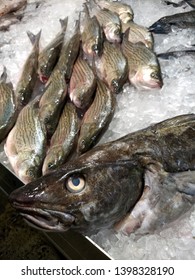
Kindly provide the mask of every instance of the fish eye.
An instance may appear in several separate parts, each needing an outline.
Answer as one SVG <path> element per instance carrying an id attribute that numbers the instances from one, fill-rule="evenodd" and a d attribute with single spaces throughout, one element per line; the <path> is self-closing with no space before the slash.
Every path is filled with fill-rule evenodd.
<path id="1" fill-rule="evenodd" d="M 152 72 L 150 76 L 152 77 L 150 78 L 156 79 L 160 78 L 159 77 L 158 73 L 154 72 Z"/>
<path id="2" fill-rule="evenodd" d="M 67 179 L 66 183 L 66 187 L 70 192 L 74 193 L 78 193 L 82 191 L 84 189 L 85 185 L 85 179 L 79 174 L 77 175 L 71 176 Z"/>

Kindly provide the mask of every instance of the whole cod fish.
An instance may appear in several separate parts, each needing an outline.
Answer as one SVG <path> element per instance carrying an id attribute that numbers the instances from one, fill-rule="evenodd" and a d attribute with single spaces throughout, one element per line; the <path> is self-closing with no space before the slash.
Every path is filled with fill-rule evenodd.
<path id="1" fill-rule="evenodd" d="M 195 200 L 195 114 L 187 114 L 178 116 L 150 126 L 146 128 L 129 134 L 115 141 L 97 146 L 78 158 L 70 161 L 59 168 L 35 181 L 12 192 L 9 199 L 13 207 L 19 210 L 25 219 L 42 229 L 56 231 L 66 231 L 70 228 L 88 234 L 103 228 L 114 227 L 128 234 L 137 229 L 141 230 L 145 233 L 156 229 L 176 219 L 190 209 Z"/>

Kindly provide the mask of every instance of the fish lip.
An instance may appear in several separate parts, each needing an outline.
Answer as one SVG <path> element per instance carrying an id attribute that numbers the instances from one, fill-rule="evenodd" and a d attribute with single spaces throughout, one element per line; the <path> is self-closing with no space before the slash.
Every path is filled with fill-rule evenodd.
<path id="1" fill-rule="evenodd" d="M 63 213 L 59 211 L 47 209 L 43 209 L 39 208 L 26 206 L 15 202 L 11 204 L 13 205 L 12 206 L 19 211 L 21 216 L 32 226 L 32 225 L 39 229 L 43 230 L 52 231 L 67 231 L 75 221 L 75 217 L 72 215 L 67 213 Z"/>

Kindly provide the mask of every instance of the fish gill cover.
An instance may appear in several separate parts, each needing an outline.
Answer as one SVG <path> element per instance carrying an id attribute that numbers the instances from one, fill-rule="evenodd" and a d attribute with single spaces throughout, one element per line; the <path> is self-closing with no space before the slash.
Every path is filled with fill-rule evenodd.
<path id="1" fill-rule="evenodd" d="M 163 78 L 164 85 L 161 90 L 143 91 L 139 91 L 131 86 L 125 86 L 121 94 L 117 96 L 117 105 L 114 117 L 108 129 L 102 138 L 101 143 L 115 139 L 128 133 L 145 127 L 149 125 L 180 114 L 191 113 L 195 113 L 195 100 L 194 96 L 195 80 L 195 60 L 188 56 L 184 56 L 179 59 L 160 60 L 160 64 Z M 40 26 L 42 30 L 41 41 L 41 49 L 48 44 L 60 30 L 59 20 L 69 16 L 70 26 L 78 16 L 78 12 L 82 7 L 83 0 L 67 1 L 56 0 L 40 1 L 38 2 L 33 0 L 28 2 L 27 10 L 20 24 L 12 25 L 8 31 L 1 34 L 0 43 L 0 73 L 3 73 L 3 65 L 6 66 L 8 75 L 15 88 L 20 76 L 23 65 L 31 49 L 31 44 L 26 35 L 26 31 L 29 30 L 35 34 L 39 33 Z M 125 236 L 119 233 L 117 234 L 110 230 L 104 230 L 90 237 L 114 258 L 119 259 L 194 259 L 195 257 L 195 216 L 195 208 L 171 226 L 158 233 L 143 236 L 138 239 L 133 233 L 131 236 Z M 163 16 L 192 10 L 187 4 L 177 8 L 172 5 L 168 5 L 164 2 L 159 0 L 151 0 L 141 1 L 127 0 L 122 2 L 130 4 L 134 12 L 134 21 L 139 24 L 148 27 Z M 194 29 L 178 29 L 176 26 L 171 33 L 167 35 L 160 35 L 156 34 L 154 37 L 155 42 L 154 49 L 156 53 L 160 53 L 174 50 L 190 49 L 195 43 Z M 1 151 L 1 161 L 9 166 L 6 158 Z"/>

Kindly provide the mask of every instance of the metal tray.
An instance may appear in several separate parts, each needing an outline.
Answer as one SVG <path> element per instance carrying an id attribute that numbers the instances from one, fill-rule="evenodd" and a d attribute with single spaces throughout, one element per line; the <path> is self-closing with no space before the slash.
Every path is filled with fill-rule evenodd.
<path id="1" fill-rule="evenodd" d="M 74 260 L 106 260 L 112 258 L 107 254 L 92 241 L 87 237 L 80 234 L 76 232 L 69 230 L 69 231 L 62 233 L 46 232 L 42 232 L 45 236 L 54 246 L 65 259 Z M 15 189 L 23 185 L 23 183 L 11 172 L 2 164 L 0 162 L 0 195 L 1 201 L 7 203 L 7 198 L 10 193 Z"/>

